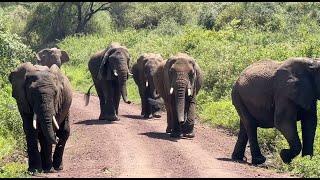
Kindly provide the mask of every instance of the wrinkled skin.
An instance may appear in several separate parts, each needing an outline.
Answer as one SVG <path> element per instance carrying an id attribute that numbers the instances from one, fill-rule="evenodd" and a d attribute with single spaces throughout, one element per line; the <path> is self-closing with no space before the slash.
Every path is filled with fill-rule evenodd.
<path id="1" fill-rule="evenodd" d="M 66 76 L 61 73 L 58 66 L 54 65 L 49 68 L 45 66 L 33 65 L 29 62 L 20 65 L 10 73 L 9 80 L 12 85 L 12 95 L 16 100 L 21 117 L 23 121 L 23 128 L 26 136 L 28 159 L 28 171 L 33 172 L 39 171 L 50 172 L 57 170 L 62 170 L 63 166 L 62 159 L 65 145 L 70 133 L 69 122 L 69 110 L 72 100 L 72 92 L 70 84 Z M 52 158 L 52 144 L 56 144 L 56 147 Z M 53 116 L 54 116 L 57 122 L 59 129 L 54 125 Z M 33 124 L 33 119 L 35 113 L 36 115 L 36 124 Z M 39 139 L 41 150 L 39 153 L 38 144 Z"/>
<path id="2" fill-rule="evenodd" d="M 127 98 L 127 91 L 126 84 L 129 74 L 129 65 L 130 57 L 128 51 L 126 47 L 122 46 L 118 43 L 111 43 L 108 48 L 102 51 L 98 52 L 91 57 L 88 64 L 89 70 L 92 76 L 93 81 L 100 101 L 100 112 L 99 119 L 104 119 L 110 121 L 115 121 L 120 120 L 118 117 L 118 112 L 120 97 L 121 95 L 125 103 L 131 103 Z M 90 92 L 92 85 L 85 96 L 86 98 L 86 106 L 89 102 Z"/>
<path id="3" fill-rule="evenodd" d="M 291 58 L 281 63 L 271 60 L 258 62 L 253 64 L 244 70 L 234 85 L 232 91 L 232 102 L 236 109 L 240 117 L 240 131 L 238 135 L 238 139 L 232 155 L 232 159 L 243 161 L 245 149 L 248 140 L 249 140 L 252 159 L 252 164 L 260 164 L 264 163 L 266 159 L 261 153 L 257 139 L 257 127 L 266 128 L 270 128 L 274 127 L 281 132 L 289 143 L 289 149 L 284 149 L 279 153 L 284 163 L 290 163 L 294 157 L 298 155 L 302 148 L 302 156 L 309 155 L 313 156 L 313 146 L 317 120 L 316 104 L 320 94 L 320 62 L 305 58 Z M 297 121 L 301 120 L 302 134 L 302 145 L 300 141 L 297 130 Z"/>
<path id="4" fill-rule="evenodd" d="M 160 118 L 160 106 L 156 104 L 154 105 L 149 103 L 148 98 L 150 98 L 156 100 L 160 98 L 156 91 L 155 86 L 153 81 L 153 77 L 157 68 L 163 60 L 163 59 L 160 54 L 149 53 L 145 53 L 138 58 L 137 63 L 136 63 L 132 66 L 132 70 L 133 78 L 139 89 L 139 93 L 141 100 L 141 109 L 142 107 L 141 115 L 145 118 L 151 118 L 153 117 Z"/>
<path id="5" fill-rule="evenodd" d="M 69 57 L 66 51 L 61 50 L 56 48 L 47 48 L 43 49 L 36 54 L 37 60 L 37 64 L 44 66 L 48 66 L 49 68 L 54 64 L 55 64 L 60 68 L 62 64 L 67 62 L 69 61 Z"/>
<path id="6" fill-rule="evenodd" d="M 171 133 L 170 136 L 173 137 L 181 137 L 181 135 L 192 138 L 194 134 L 193 130 L 196 117 L 196 97 L 202 85 L 202 73 L 199 67 L 193 58 L 183 53 L 179 53 L 176 55 L 171 57 L 166 61 L 162 62 L 157 69 L 154 78 L 154 82 L 157 90 L 164 101 L 167 112 L 167 128 L 166 132 Z M 170 90 L 172 93 L 171 95 Z"/>

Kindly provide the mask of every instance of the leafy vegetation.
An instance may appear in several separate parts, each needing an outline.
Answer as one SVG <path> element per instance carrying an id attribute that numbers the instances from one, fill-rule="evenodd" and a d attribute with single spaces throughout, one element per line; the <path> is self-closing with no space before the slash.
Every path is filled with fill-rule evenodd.
<path id="1" fill-rule="evenodd" d="M 320 4 L 316 2 L 305 3 L 299 2 L 292 3 L 274 2 L 255 3 L 251 2 L 241 2 L 180 3 L 176 2 L 160 3 L 110 3 L 110 8 L 105 12 L 97 13 L 88 23 L 83 34 L 75 33 L 76 25 L 73 14 L 77 11 L 72 7 L 59 21 L 59 31 L 55 31 L 51 26 L 60 3 L 34 3 L 30 4 L 12 3 L 2 3 L 0 7 L 0 56 L 1 64 L 0 68 L 1 78 L 1 88 L 0 113 L 0 123 L 5 124 L 0 126 L 0 158 L 11 154 L 18 144 L 22 144 L 22 135 L 20 118 L 15 107 L 15 102 L 11 96 L 11 88 L 7 81 L 7 76 L 11 69 L 21 62 L 34 60 L 32 50 L 20 42 L 25 41 L 36 51 L 42 47 L 51 47 L 55 45 L 69 53 L 70 61 L 62 66 L 62 70 L 69 78 L 74 89 L 83 92 L 87 91 L 92 82 L 90 73 L 87 68 L 88 60 L 92 54 L 107 47 L 109 43 L 116 41 L 128 47 L 131 57 L 130 67 L 142 53 L 150 52 L 159 53 L 165 58 L 180 52 L 186 52 L 197 60 L 204 73 L 204 86 L 197 98 L 199 115 L 201 120 L 214 126 L 225 128 L 236 135 L 239 128 L 239 119 L 230 99 L 231 87 L 243 69 L 254 62 L 264 59 L 270 59 L 282 61 L 290 57 L 302 56 L 307 57 L 319 57 L 320 53 Z M 289 171 L 305 177 L 320 177 L 319 169 L 316 165 L 320 159 L 319 132 L 315 137 L 315 154 L 313 158 L 299 156 L 289 165 L 283 164 L 279 156 L 279 151 L 289 146 L 282 136 L 276 129 L 258 129 L 259 142 L 265 154 L 269 154 L 274 167 L 282 171 Z M 136 86 L 130 77 L 128 84 L 128 98 L 136 103 L 140 101 Z M 8 165 L 0 170 L 0 176 L 9 177 L 5 172 L 15 172 L 9 169 L 18 169 L 24 167 L 19 165 Z M 58 43 L 46 44 L 54 40 Z"/>

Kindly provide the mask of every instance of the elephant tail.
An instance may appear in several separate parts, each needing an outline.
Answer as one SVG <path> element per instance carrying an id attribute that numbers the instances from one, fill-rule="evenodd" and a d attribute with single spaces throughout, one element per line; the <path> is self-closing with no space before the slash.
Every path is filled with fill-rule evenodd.
<path id="1" fill-rule="evenodd" d="M 86 107 L 89 103 L 90 96 L 90 92 L 91 88 L 95 85 L 93 84 L 92 84 L 85 95 L 84 94 L 85 104 Z"/>

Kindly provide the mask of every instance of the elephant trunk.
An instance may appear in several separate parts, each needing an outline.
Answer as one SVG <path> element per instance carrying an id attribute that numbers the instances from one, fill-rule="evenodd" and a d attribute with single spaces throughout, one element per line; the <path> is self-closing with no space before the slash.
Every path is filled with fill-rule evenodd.
<path id="1" fill-rule="evenodd" d="M 54 116 L 46 116 L 40 119 L 39 120 L 41 129 L 45 137 L 45 138 L 49 144 L 57 144 L 57 140 L 54 132 L 53 126 L 54 120 Z"/>
<path id="2" fill-rule="evenodd" d="M 127 77 L 128 73 L 125 71 L 126 72 L 121 72 L 121 74 L 119 78 L 119 86 L 120 92 L 124 102 L 129 104 L 132 102 L 128 100 L 127 95 L 127 89 L 126 85 Z"/>
<path id="3" fill-rule="evenodd" d="M 55 119 L 53 115 L 54 113 L 53 102 L 49 103 L 48 104 L 46 100 L 43 104 L 43 102 L 39 103 L 35 106 L 37 111 L 35 111 L 34 119 L 40 124 L 40 128 L 39 128 L 45 137 L 46 141 L 50 144 L 57 144 L 57 141 L 53 125 L 55 125 L 56 130 L 57 128 L 57 122 L 55 122 Z"/>
<path id="4" fill-rule="evenodd" d="M 185 96 L 186 90 L 185 86 L 181 85 L 176 89 L 176 99 L 175 97 L 176 101 L 176 109 L 178 120 L 179 123 L 183 123 L 185 119 Z"/>

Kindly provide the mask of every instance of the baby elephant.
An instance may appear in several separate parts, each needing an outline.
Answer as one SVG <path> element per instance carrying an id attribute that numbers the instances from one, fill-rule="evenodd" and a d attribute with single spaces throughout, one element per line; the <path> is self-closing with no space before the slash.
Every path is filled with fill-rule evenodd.
<path id="1" fill-rule="evenodd" d="M 193 138 L 194 134 L 193 130 L 196 117 L 196 97 L 202 85 L 202 73 L 198 65 L 193 58 L 183 53 L 178 53 L 177 55 L 170 57 L 167 61 L 163 61 L 157 69 L 154 77 L 154 81 L 157 91 L 164 100 L 167 113 L 167 128 L 166 132 L 171 133 L 170 136 L 175 138 L 183 136 L 186 137 Z"/>
<path id="2" fill-rule="evenodd" d="M 242 161 L 244 156 L 246 145 L 249 139 L 252 160 L 252 164 L 261 164 L 265 162 L 266 158 L 261 154 L 257 139 L 257 127 L 266 128 L 270 128 L 275 127 L 280 131 L 289 143 L 289 149 L 285 149 L 281 150 L 280 155 L 284 163 L 290 163 L 294 157 L 298 155 L 302 148 L 302 156 L 309 155 L 313 155 L 313 146 L 317 122 L 317 118 L 316 103 L 320 96 L 320 62 L 307 58 L 291 58 L 281 63 L 272 60 L 257 62 L 246 68 L 235 83 L 232 90 L 232 102 L 236 109 L 240 117 L 240 131 L 238 135 L 238 139 L 232 155 L 232 159 Z M 298 134 L 297 127 L 297 121 L 301 120 L 302 136 L 302 140 L 303 144 L 301 144 Z"/>
<path id="3" fill-rule="evenodd" d="M 67 77 L 62 74 L 58 66 L 52 65 L 49 69 L 47 66 L 33 65 L 29 62 L 20 65 L 10 73 L 9 80 L 12 85 L 12 95 L 16 100 L 21 117 L 23 121 L 23 127 L 26 138 L 28 158 L 28 171 L 33 172 L 41 171 L 50 172 L 63 169 L 63 162 L 62 164 L 64 149 L 65 145 L 70 133 L 69 120 L 69 111 L 72 100 L 72 93 L 71 86 Z M 52 144 L 56 144 L 54 153 L 52 159 Z M 38 140 L 40 143 L 40 153 L 38 147 Z"/>
<path id="4" fill-rule="evenodd" d="M 155 86 L 153 81 L 153 77 L 155 74 L 156 69 L 160 64 L 163 60 L 163 59 L 160 54 L 149 53 L 145 53 L 138 58 L 137 63 L 136 63 L 132 66 L 132 70 L 133 78 L 139 89 L 139 92 L 141 100 L 141 105 L 142 109 L 141 114 L 145 118 L 151 118 L 153 117 L 160 118 L 161 116 L 159 112 L 160 108 L 159 104 L 152 104 L 149 102 L 150 98 L 154 100 L 160 98 L 156 91 Z"/>

